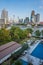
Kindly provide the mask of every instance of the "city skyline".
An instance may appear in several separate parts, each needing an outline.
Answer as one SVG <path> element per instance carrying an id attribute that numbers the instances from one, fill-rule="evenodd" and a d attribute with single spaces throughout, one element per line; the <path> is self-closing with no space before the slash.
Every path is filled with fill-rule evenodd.
<path id="1" fill-rule="evenodd" d="M 30 11 L 35 10 L 35 12 L 40 14 L 40 20 L 43 21 L 43 1 L 41 0 L 36 1 L 38 0 L 0 0 L 0 14 L 1 16 L 1 12 L 3 9 L 4 8 L 8 11 L 9 17 L 12 17 L 14 14 L 16 18 L 17 17 L 19 16 L 20 18 L 24 18 L 28 16 L 30 19 L 31 13 L 32 12 Z"/>

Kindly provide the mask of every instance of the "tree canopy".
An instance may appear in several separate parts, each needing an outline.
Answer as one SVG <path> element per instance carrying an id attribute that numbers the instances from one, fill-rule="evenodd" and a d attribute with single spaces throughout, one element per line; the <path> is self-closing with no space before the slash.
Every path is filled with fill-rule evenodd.
<path id="1" fill-rule="evenodd" d="M 23 30 L 18 27 L 12 26 L 10 30 L 8 30 L 5 28 L 0 29 L 0 45 L 1 45 L 10 41 L 20 42 L 21 41 L 26 38 L 27 38 L 28 34 L 31 33 L 31 35 L 33 30 L 29 28 L 27 29 L 25 29 Z"/>

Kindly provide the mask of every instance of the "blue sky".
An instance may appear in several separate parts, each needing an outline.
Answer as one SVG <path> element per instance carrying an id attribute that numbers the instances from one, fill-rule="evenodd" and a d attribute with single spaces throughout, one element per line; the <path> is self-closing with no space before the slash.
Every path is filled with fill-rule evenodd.
<path id="1" fill-rule="evenodd" d="M 29 16 L 30 17 L 32 9 L 33 11 L 34 9 L 36 13 L 40 13 L 40 17 L 42 18 L 40 18 L 42 22 L 43 18 L 43 0 L 0 0 L 0 15 L 3 8 L 5 8 L 8 12 L 10 17 L 14 15 L 16 16 L 14 17 L 18 17 L 19 16 L 21 18 L 26 18 L 24 17 Z"/>

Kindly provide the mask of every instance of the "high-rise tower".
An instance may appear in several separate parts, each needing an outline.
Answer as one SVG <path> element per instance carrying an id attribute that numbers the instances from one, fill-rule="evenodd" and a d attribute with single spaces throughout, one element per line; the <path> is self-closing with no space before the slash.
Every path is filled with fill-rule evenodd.
<path id="1" fill-rule="evenodd" d="M 35 12 L 36 11 L 32 10 L 31 15 L 31 22 L 34 22 L 34 17 L 35 19 L 34 15 L 35 17 Z"/>
<path id="2" fill-rule="evenodd" d="M 4 9 L 3 8 L 1 15 L 1 19 L 4 19 L 6 24 L 8 21 L 8 11 L 7 11 Z"/>

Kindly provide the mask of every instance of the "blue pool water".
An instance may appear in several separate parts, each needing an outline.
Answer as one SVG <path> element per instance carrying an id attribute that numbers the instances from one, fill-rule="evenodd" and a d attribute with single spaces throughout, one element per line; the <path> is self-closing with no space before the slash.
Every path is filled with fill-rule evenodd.
<path id="1" fill-rule="evenodd" d="M 36 48 L 35 48 L 31 54 L 33 56 L 43 60 L 43 42 L 40 42 Z"/>
<path id="2" fill-rule="evenodd" d="M 28 65 L 28 62 L 27 62 L 23 60 L 21 60 L 22 64 L 23 65 Z"/>

